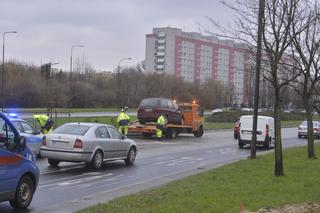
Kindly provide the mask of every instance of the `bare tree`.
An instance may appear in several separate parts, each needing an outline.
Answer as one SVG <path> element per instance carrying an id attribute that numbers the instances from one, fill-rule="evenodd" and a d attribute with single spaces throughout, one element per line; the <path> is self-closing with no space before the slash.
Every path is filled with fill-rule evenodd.
<path id="1" fill-rule="evenodd" d="M 311 3 L 311 1 L 305 1 L 303 6 L 296 13 L 296 19 L 291 26 L 292 38 L 294 47 L 292 56 L 295 60 L 298 69 L 302 71 L 302 76 L 296 79 L 292 85 L 297 93 L 301 96 L 306 113 L 308 124 L 307 123 L 308 131 L 308 158 L 316 158 L 314 146 L 313 130 L 312 101 L 312 97 L 315 93 L 315 88 L 320 79 L 320 10 L 318 2 Z M 299 33 L 295 30 L 304 28 L 305 30 Z"/>
<path id="2" fill-rule="evenodd" d="M 281 128 L 281 108 L 283 95 L 290 82 L 296 79 L 301 74 L 293 68 L 292 64 L 288 61 L 287 52 L 291 52 L 290 49 L 293 38 L 304 30 L 304 27 L 295 29 L 295 32 L 292 32 L 292 25 L 297 18 L 296 13 L 299 7 L 304 6 L 301 0 L 265 0 L 265 15 L 263 23 L 265 29 L 262 36 L 263 39 L 264 59 L 265 68 L 263 72 L 263 78 L 272 84 L 274 98 L 273 103 L 275 126 L 275 167 L 274 174 L 281 177 L 284 173 L 283 166 Z M 223 31 L 228 34 L 230 38 L 234 38 L 244 42 L 249 46 L 248 50 L 251 54 L 255 48 L 256 50 L 256 39 L 258 12 L 258 1 L 248 0 L 236 0 L 231 2 L 223 1 L 224 4 L 236 12 L 237 17 L 232 30 Z M 213 20 L 212 22 L 216 27 L 216 23 Z"/>

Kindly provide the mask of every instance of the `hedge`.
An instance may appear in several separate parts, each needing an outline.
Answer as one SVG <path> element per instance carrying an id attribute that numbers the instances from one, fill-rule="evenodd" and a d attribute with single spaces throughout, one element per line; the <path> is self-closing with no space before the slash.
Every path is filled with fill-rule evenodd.
<path id="1" fill-rule="evenodd" d="M 211 115 L 205 118 L 206 122 L 234 122 L 239 119 L 242 115 L 253 115 L 253 112 L 218 112 Z M 293 113 L 282 113 L 281 116 L 281 120 L 285 121 L 294 120 L 306 120 L 306 118 L 305 113 L 295 113 L 291 112 Z M 273 117 L 273 112 L 260 112 L 262 113 L 258 113 L 258 115 L 266 116 L 270 116 Z"/>

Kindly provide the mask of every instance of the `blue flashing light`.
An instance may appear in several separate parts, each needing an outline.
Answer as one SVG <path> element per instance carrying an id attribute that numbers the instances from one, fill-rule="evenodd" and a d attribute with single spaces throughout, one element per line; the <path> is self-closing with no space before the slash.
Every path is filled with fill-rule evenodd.
<path id="1" fill-rule="evenodd" d="M 9 113 L 9 117 L 12 118 L 18 118 L 18 115 L 15 113 Z"/>

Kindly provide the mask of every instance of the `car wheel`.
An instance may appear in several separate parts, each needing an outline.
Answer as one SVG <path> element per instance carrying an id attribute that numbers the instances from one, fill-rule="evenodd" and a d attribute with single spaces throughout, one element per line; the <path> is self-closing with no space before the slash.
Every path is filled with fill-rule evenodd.
<path id="1" fill-rule="evenodd" d="M 167 138 L 168 138 L 172 139 L 176 137 L 177 133 L 176 134 L 176 129 L 174 128 L 169 128 L 167 131 L 167 135 L 166 133 Z"/>
<path id="2" fill-rule="evenodd" d="M 244 145 L 241 139 L 240 138 L 239 136 L 238 141 L 238 145 L 240 149 L 242 149 Z"/>
<path id="3" fill-rule="evenodd" d="M 96 170 L 101 168 L 103 163 L 103 155 L 101 151 L 99 150 L 97 150 L 94 155 L 91 162 L 91 165 L 93 169 L 97 169 Z"/>
<path id="4" fill-rule="evenodd" d="M 129 166 L 133 165 L 136 157 L 136 149 L 133 147 L 131 147 L 129 151 L 126 159 L 125 160 L 126 165 Z"/>
<path id="5" fill-rule="evenodd" d="M 203 128 L 201 125 L 198 130 L 193 132 L 194 136 L 197 137 L 202 137 L 203 133 Z"/>
<path id="6" fill-rule="evenodd" d="M 302 135 L 298 134 L 298 138 L 302 138 Z"/>
<path id="7" fill-rule="evenodd" d="M 52 159 L 48 159 L 48 163 L 53 167 L 57 167 L 60 162 L 57 160 Z"/>
<path id="8" fill-rule="evenodd" d="M 15 193 L 15 198 L 9 201 L 11 206 L 15 208 L 22 209 L 23 209 L 27 208 L 30 204 L 32 200 L 35 189 L 34 184 L 30 176 L 23 176 L 20 180 Z"/>

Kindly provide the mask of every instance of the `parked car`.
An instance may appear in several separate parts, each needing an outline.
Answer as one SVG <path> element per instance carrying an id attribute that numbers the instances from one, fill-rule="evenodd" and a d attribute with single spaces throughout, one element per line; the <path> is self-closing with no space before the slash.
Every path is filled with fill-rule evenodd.
<path id="1" fill-rule="evenodd" d="M 211 111 L 211 114 L 218 113 L 219 112 L 223 112 L 225 110 L 218 108 L 214 109 Z"/>
<path id="2" fill-rule="evenodd" d="M 308 133 L 307 132 L 307 121 L 304 121 L 299 125 L 298 130 L 298 136 L 299 138 L 306 137 L 307 137 Z M 316 121 L 313 121 L 313 133 L 315 137 L 320 138 L 320 122 Z"/>
<path id="3" fill-rule="evenodd" d="M 40 147 L 44 138 L 44 135 L 39 131 L 31 125 L 31 124 L 24 120 L 15 118 L 10 118 L 11 121 L 17 130 L 19 131 L 20 135 L 25 137 L 26 139 L 27 146 L 29 147 L 36 156 L 40 157 Z"/>
<path id="4" fill-rule="evenodd" d="M 184 124 L 184 120 L 183 116 L 182 111 L 176 103 L 172 100 L 165 98 L 144 98 L 140 103 L 138 107 L 138 112 L 137 117 L 140 123 L 145 124 L 143 123 L 150 122 L 156 122 L 158 117 L 165 112 L 168 116 L 168 123 L 183 124 Z"/>
<path id="5" fill-rule="evenodd" d="M 238 139 L 240 132 L 240 119 L 239 119 L 235 122 L 234 127 L 234 139 Z"/>
<path id="6" fill-rule="evenodd" d="M 274 143 L 274 133 L 275 135 L 274 126 L 274 118 L 266 116 L 258 116 L 257 123 L 257 145 L 262 145 L 267 149 L 269 149 L 272 143 Z M 251 115 L 240 116 L 240 133 L 238 138 L 238 142 L 239 148 L 243 148 L 243 146 L 247 144 L 251 144 L 252 136 L 253 120 L 253 116 Z"/>
<path id="7" fill-rule="evenodd" d="M 36 164 L 34 155 L 27 145 L 25 137 L 20 135 L 18 131 L 7 116 L 0 112 L 0 182 L 0 202 L 5 201 L 9 201 L 12 207 L 23 209 L 27 208 L 30 204 L 37 187 L 39 178 L 39 169 Z"/>
<path id="8" fill-rule="evenodd" d="M 137 152 L 137 143 L 125 137 L 127 136 L 122 135 L 117 129 L 112 126 L 108 125 L 93 123 L 67 123 L 55 129 L 52 133 L 47 135 L 40 149 L 41 156 L 48 158 L 48 163 L 52 166 L 58 166 L 59 163 L 63 161 L 68 162 L 85 162 L 90 165 L 95 169 L 100 169 L 104 161 L 124 160 L 127 165 L 131 165 L 134 164 Z"/>

